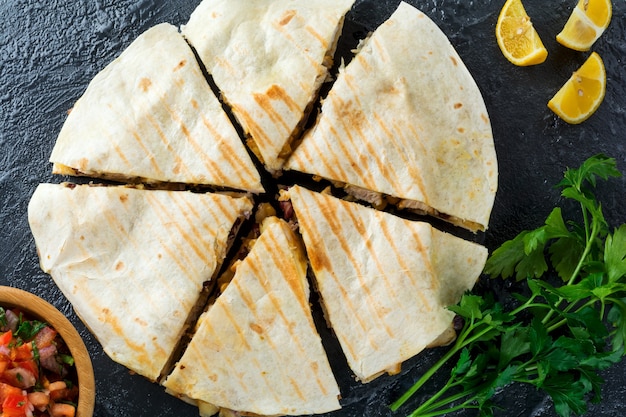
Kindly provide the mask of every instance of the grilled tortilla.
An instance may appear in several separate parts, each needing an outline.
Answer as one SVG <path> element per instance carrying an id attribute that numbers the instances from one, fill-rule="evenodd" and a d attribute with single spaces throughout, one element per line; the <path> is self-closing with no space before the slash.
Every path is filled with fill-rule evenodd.
<path id="1" fill-rule="evenodd" d="M 285 159 L 291 151 L 291 141 L 298 135 L 321 85 L 326 79 L 343 25 L 344 16 L 355 0 L 203 0 L 192 14 L 188 23 L 182 27 L 182 33 L 195 49 L 220 90 L 225 101 L 231 106 L 233 113 L 250 139 L 248 144 L 269 171 L 275 173 L 281 169 Z"/>
<path id="2" fill-rule="evenodd" d="M 250 212 L 253 203 L 246 197 L 236 198 L 223 195 L 168 191 L 152 191 L 127 187 L 77 186 L 40 184 L 29 202 L 28 216 L 43 270 L 51 275 L 57 285 L 72 304 L 76 312 L 100 342 L 105 352 L 115 361 L 152 380 L 158 380 L 188 325 L 188 320 L 195 319 L 208 295 L 204 288 L 218 269 L 226 254 L 231 230 L 238 221 Z"/>
<path id="3" fill-rule="evenodd" d="M 464 292 L 472 288 L 481 272 L 487 257 L 487 250 L 482 246 L 439 231 L 427 223 L 411 221 L 352 202 L 348 202 L 326 194 L 316 193 L 295 185 L 288 191 L 327 317 L 342 347 L 349 365 L 359 380 L 367 382 L 385 372 L 394 373 L 399 372 L 401 363 L 415 355 L 434 342 L 450 328 L 454 314 L 445 307 L 458 302 Z"/>
<path id="4" fill-rule="evenodd" d="M 479 89 L 459 56 L 442 31 L 424 13 L 403 2 L 393 15 L 365 40 L 353 60 L 343 68 L 323 104 L 316 125 L 308 131 L 284 167 L 342 183 L 349 193 L 376 204 L 390 195 L 401 207 L 431 214 L 474 231 L 487 229 L 497 187 L 497 163 L 489 117 Z"/>
<path id="5" fill-rule="evenodd" d="M 285 222 L 269 216 L 262 222 L 260 235 L 245 258 L 237 265 L 234 277 L 212 306 L 199 319 L 196 331 L 182 357 L 163 384 L 169 391 L 228 410 L 257 415 L 297 415 L 330 412 L 339 408 L 339 390 L 313 321 L 309 305 L 309 287 L 306 277 L 307 263 L 300 240 Z"/>
<path id="6" fill-rule="evenodd" d="M 138 37 L 121 55 L 95 76 L 66 119 L 50 157 L 54 174 L 83 175 L 125 181 L 168 182 L 207 185 L 259 193 L 264 191 L 260 181 L 260 176 L 235 129 L 208 84 L 192 51 L 175 26 L 163 23 L 148 30 Z"/>

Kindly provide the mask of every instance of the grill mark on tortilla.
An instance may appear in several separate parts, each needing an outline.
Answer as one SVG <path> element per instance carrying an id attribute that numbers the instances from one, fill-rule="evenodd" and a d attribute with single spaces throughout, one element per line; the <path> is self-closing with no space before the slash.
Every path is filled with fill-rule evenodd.
<path id="1" fill-rule="evenodd" d="M 366 174 L 361 168 L 358 160 L 355 159 L 353 154 L 347 151 L 343 144 L 343 140 L 334 141 L 341 147 L 342 155 L 334 155 L 338 159 L 345 158 L 349 160 L 352 168 L 357 177 L 362 180 L 366 188 L 372 189 L 375 188 L 375 181 L 371 173 Z M 353 119 L 350 117 L 340 117 L 336 120 L 345 134 L 345 138 L 349 141 L 352 149 L 359 149 L 352 134 L 349 128 L 346 124 L 346 119 Z M 328 97 L 332 106 L 341 109 L 345 109 L 346 105 L 344 101 L 334 93 L 331 97 L 330 93 Z M 338 114 L 340 110 L 332 110 L 332 114 Z M 337 162 L 337 166 L 342 165 Z M 356 124 L 356 122 L 350 124 L 352 125 Z M 337 138 L 341 138 L 340 136 L 336 136 Z"/>
<path id="2" fill-rule="evenodd" d="M 410 149 L 410 147 L 406 145 L 407 142 L 406 137 L 399 126 L 395 125 L 393 127 L 394 133 L 389 129 L 378 113 L 374 111 L 373 116 L 381 127 L 389 137 L 398 139 L 398 141 L 394 141 L 397 145 L 398 152 L 405 166 L 408 170 L 414 185 L 418 187 L 421 195 L 425 197 L 425 185 L 420 171 L 417 164 L 413 163 L 407 155 L 406 149 Z M 396 194 L 400 194 L 400 191 L 395 187 L 397 191 Z M 414 132 L 413 128 L 409 127 L 411 131 Z M 415 138 L 421 144 L 416 135 Z M 400 181 L 395 184 L 400 184 L 403 182 Z"/>
<path id="3" fill-rule="evenodd" d="M 179 155 L 175 153 L 173 148 L 169 140 L 166 136 L 161 127 L 153 116 L 147 113 L 146 117 L 157 133 L 162 142 L 165 146 L 169 153 L 173 156 L 177 166 L 183 168 L 187 175 L 191 177 L 191 172 L 183 159 Z M 177 175 L 176 168 L 174 168 L 173 173 Z"/>
<path id="4" fill-rule="evenodd" d="M 173 120 L 178 123 L 180 130 L 187 139 L 203 162 L 206 169 L 218 177 L 225 178 L 225 176 L 219 165 L 212 160 L 205 152 L 196 140 L 192 137 L 190 132 L 180 116 L 167 104 L 164 97 L 160 96 L 161 103 L 170 115 Z"/>
<path id="5" fill-rule="evenodd" d="M 365 58 L 364 54 L 357 54 L 356 57 L 357 60 L 361 65 L 366 73 L 370 73 L 372 70 L 372 68 L 369 63 L 367 59 Z"/>
<path id="6" fill-rule="evenodd" d="M 412 234 L 413 240 L 415 241 L 417 250 L 422 257 L 425 269 L 429 272 L 428 276 L 430 279 L 430 287 L 432 292 L 436 294 L 439 287 L 439 283 L 436 278 L 432 265 L 430 258 L 424 247 L 420 237 L 416 231 L 413 231 Z M 420 290 L 417 280 L 411 280 L 416 289 L 416 295 L 419 297 L 422 304 L 427 310 L 431 311 L 435 308 L 425 295 L 424 291 Z"/>
<path id="7" fill-rule="evenodd" d="M 306 295 L 300 282 L 297 282 L 297 274 L 298 272 L 292 263 L 291 254 L 281 250 L 283 248 L 280 241 L 276 239 L 271 239 L 271 242 L 266 242 L 270 239 L 264 239 L 261 241 L 256 242 L 263 244 L 263 248 L 270 256 L 278 271 L 282 271 L 284 278 L 305 315 L 309 310 L 308 300 L 306 300 Z M 286 319 L 281 310 L 281 317 Z M 269 289 L 264 286 L 265 290 Z M 313 324 L 311 320 L 309 324 Z"/>
<path id="8" fill-rule="evenodd" d="M 274 109 L 272 105 L 270 97 L 267 94 L 253 93 L 253 97 L 258 106 L 265 112 L 270 119 L 273 124 L 277 127 L 282 126 L 286 133 L 290 133 L 291 130 L 286 122 L 279 112 Z"/>
<path id="9" fill-rule="evenodd" d="M 125 332 L 123 331 L 123 327 L 120 323 L 118 318 L 110 315 L 108 315 L 108 319 L 106 321 L 108 327 L 114 329 L 115 333 L 117 333 L 131 349 L 134 353 L 132 361 L 141 364 L 152 363 L 155 356 L 159 356 L 159 353 L 147 352 L 143 345 L 138 343 L 134 342 L 125 336 Z M 156 346 L 163 358 L 167 358 L 168 355 L 157 345 Z M 113 357 L 119 357 L 115 352 L 109 351 Z M 159 372 L 160 368 L 155 371 Z"/>
<path id="10" fill-rule="evenodd" d="M 244 292 L 244 290 L 239 283 L 237 279 L 232 279 L 228 285 L 232 285 L 236 288 L 238 293 L 242 298 L 247 307 L 253 314 L 257 319 L 256 310 L 256 303 L 247 292 Z"/>
<path id="11" fill-rule="evenodd" d="M 234 105 L 232 108 L 234 113 L 239 116 L 237 118 L 241 121 L 244 128 L 251 136 L 255 142 L 256 142 L 260 152 L 263 153 L 262 150 L 272 146 L 272 140 L 263 129 L 260 125 L 257 124 L 252 116 L 244 109 Z"/>
<path id="12" fill-rule="evenodd" d="M 378 55 L 382 63 L 386 64 L 390 59 L 388 55 L 385 51 L 378 37 L 371 37 L 370 40 L 373 44 L 376 50 L 377 51 L 372 51 L 373 53 L 378 52 Z"/>
<path id="13" fill-rule="evenodd" d="M 318 68 L 322 65 L 315 58 L 308 53 L 307 48 L 302 47 L 292 36 L 287 30 L 288 29 L 278 23 L 279 22 L 274 21 L 272 25 L 276 31 L 277 31 L 300 51 L 302 55 L 308 59 L 311 65 L 315 68 Z"/>
<path id="14" fill-rule="evenodd" d="M 241 70 L 236 69 L 227 58 L 218 56 L 214 58 L 215 67 L 219 67 L 233 79 L 237 79 L 242 78 Z M 218 71 L 208 71 L 213 74 Z M 222 96 L 226 93 L 222 92 Z M 208 68 L 208 62 L 207 65 L 207 70 Z"/>
<path id="15" fill-rule="evenodd" d="M 332 207 L 330 198 L 319 198 L 318 203 L 325 218 L 344 252 L 344 254 L 352 265 L 357 279 L 368 300 L 367 305 L 371 312 L 373 317 L 378 318 L 387 334 L 392 338 L 394 337 L 393 333 L 383 319 L 379 314 L 379 309 L 375 299 L 372 294 L 371 290 L 364 279 L 364 275 L 361 272 L 360 266 L 356 259 L 352 256 L 352 249 L 349 243 L 341 232 L 343 228 L 337 210 L 341 210 L 345 214 L 352 218 L 352 214 L 346 207 L 343 201 L 339 201 L 339 207 Z M 378 270 L 384 277 L 384 271 Z"/>
<path id="16" fill-rule="evenodd" d="M 132 168 L 132 166 L 129 162 L 122 150 L 117 143 L 113 143 L 112 145 L 115 151 L 123 162 L 127 167 Z M 111 138 L 109 138 L 109 139 L 112 143 Z"/>
<path id="17" fill-rule="evenodd" d="M 274 84 L 269 87 L 266 93 L 269 98 L 273 100 L 279 100 L 285 103 L 286 106 L 293 112 L 298 112 L 302 111 L 301 106 L 279 85 Z"/>
<path id="18" fill-rule="evenodd" d="M 323 165 L 327 173 L 328 171 L 328 177 L 332 179 L 339 178 L 346 178 L 346 174 L 344 170 L 341 166 L 341 164 L 331 164 L 332 158 L 321 158 L 318 156 L 326 154 L 320 149 L 315 141 L 307 141 L 307 147 L 298 147 L 302 150 L 294 155 L 293 160 L 295 164 L 290 161 L 290 166 L 297 166 L 294 168 L 302 167 L 306 167 L 308 164 L 299 157 L 304 157 L 310 165 L 314 163 L 316 157 Z M 324 135 L 327 139 L 328 136 L 328 133 L 326 129 L 316 129 L 316 134 Z M 328 130 L 330 130 L 334 137 L 338 137 L 337 132 L 333 126 L 328 125 Z M 341 141 L 336 141 L 337 145 L 341 147 L 344 152 L 342 154 L 347 154 L 345 147 Z M 312 147 L 313 155 L 309 152 L 309 147 Z M 335 168 L 339 169 L 340 173 L 338 174 Z M 326 139 L 325 143 L 332 143 L 327 140 Z"/>
<path id="19" fill-rule="evenodd" d="M 306 399 L 299 387 L 296 381 L 291 377 L 289 377 L 289 381 L 292 386 L 295 390 L 297 395 L 303 402 L 307 400 Z"/>
<path id="20" fill-rule="evenodd" d="M 219 344 L 218 348 L 213 349 L 213 351 L 220 352 L 225 352 L 223 343 L 221 343 L 219 336 L 213 327 L 209 317 L 206 317 L 203 321 L 202 325 L 206 327 L 207 331 L 207 339 L 210 339 L 212 343 Z M 239 380 L 239 386 L 246 392 L 250 391 L 245 382 L 245 380 L 240 373 L 235 371 L 236 369 L 229 355 L 224 353 L 223 355 L 219 355 L 220 359 L 226 362 L 228 366 L 232 371 L 228 374 L 234 376 Z M 207 363 L 203 359 L 206 352 L 205 350 L 201 349 L 204 345 L 200 347 L 200 343 L 191 343 L 190 345 L 195 352 L 195 354 L 200 360 L 198 361 L 204 369 L 207 375 L 213 372 L 213 369 L 209 369 Z"/>
<path id="21" fill-rule="evenodd" d="M 212 230 L 207 222 L 203 221 L 200 214 L 190 202 L 185 198 L 178 198 L 176 197 L 172 199 L 178 210 L 185 218 L 187 224 L 196 224 L 200 223 L 199 227 L 204 230 L 204 236 L 197 227 L 192 228 L 191 232 L 198 241 L 204 244 L 204 250 L 207 254 L 211 253 L 212 246 L 209 241 L 205 236 L 207 235 L 215 240 L 218 234 L 216 230 Z M 207 264 L 209 264 L 209 259 L 205 258 L 200 258 Z"/>
<path id="22" fill-rule="evenodd" d="M 374 148 L 368 137 L 364 134 L 360 123 L 355 123 L 354 127 L 366 146 L 369 155 L 374 158 L 377 166 L 385 180 L 391 184 L 400 184 L 403 182 L 395 169 L 390 170 L 388 166 L 380 158 L 380 151 Z M 347 86 L 351 91 L 355 101 L 359 109 L 365 109 L 359 97 L 357 89 L 353 83 L 352 76 L 344 73 L 344 79 Z M 384 150 L 385 148 L 384 139 L 380 138 L 379 135 L 372 135 L 376 142 L 379 149 Z M 385 139 L 388 139 L 394 147 L 399 148 L 393 136 L 389 136 Z M 364 118 L 369 127 L 369 131 L 373 133 L 376 130 L 372 128 L 372 124 L 368 118 Z M 404 153 L 400 147 L 398 153 L 404 157 Z M 390 179 L 390 173 L 394 175 L 396 180 Z"/>
<path id="23" fill-rule="evenodd" d="M 218 306 L 220 307 L 235 331 L 239 337 L 241 341 L 243 346 L 249 351 L 251 351 L 251 347 L 248 343 L 245 337 L 245 333 L 242 329 L 238 324 L 236 318 L 233 316 L 231 311 L 220 303 L 221 304 L 216 304 L 212 307 L 214 308 Z"/>
<path id="24" fill-rule="evenodd" d="M 311 34 L 314 38 L 318 40 L 324 49 L 325 50 L 327 50 L 329 46 L 328 43 L 321 34 L 318 33 L 314 28 L 309 25 L 306 25 L 305 28 L 306 31 Z M 301 15 L 297 17 L 301 18 Z"/>
<path id="25" fill-rule="evenodd" d="M 323 241 L 320 236 L 319 230 L 315 228 L 316 224 L 310 224 L 305 219 L 311 219 L 311 205 L 306 197 L 299 191 L 292 195 L 292 203 L 296 212 L 304 212 L 303 215 L 298 213 L 299 223 L 304 235 L 309 235 L 311 241 L 318 250 L 314 251 L 309 251 L 309 258 L 312 264 L 314 271 L 319 268 L 328 270 L 328 276 L 338 289 L 343 301 L 343 305 L 347 307 L 352 314 L 349 316 L 355 319 L 361 328 L 363 334 L 367 332 L 367 327 L 351 300 L 348 293 L 334 274 L 330 272 L 332 265 L 329 259 L 323 244 L 316 244 Z M 346 349 L 352 358 L 357 358 L 356 350 L 349 340 L 344 340 L 342 344 L 345 344 Z M 319 257 L 324 258 L 324 264 L 319 264 L 316 268 L 315 261 Z M 371 339 L 367 338 L 371 345 L 376 351 L 376 347 Z M 318 286 L 321 281 L 318 280 Z M 322 296 L 322 303 L 324 301 Z"/>
<path id="26" fill-rule="evenodd" d="M 294 333 L 289 321 L 280 307 L 276 305 L 276 299 L 272 295 L 273 291 L 267 284 L 267 275 L 254 266 L 261 262 L 258 256 L 249 260 L 248 265 L 254 272 L 255 277 L 257 278 L 256 282 L 268 296 L 277 310 L 289 333 L 292 341 L 295 341 L 298 349 L 302 357 L 306 358 L 306 351 L 304 350 L 300 341 Z M 244 288 L 239 284 L 237 278 L 230 282 L 235 285 L 235 288 L 246 304 L 257 323 L 263 321 L 258 317 L 257 312 L 256 305 L 251 296 L 245 292 Z M 278 356 L 280 351 L 276 344 L 272 340 L 269 333 L 263 331 L 262 326 L 257 333 L 264 333 L 264 339 L 270 346 L 270 351 Z M 289 379 L 296 391 L 300 393 L 299 385 L 289 377 L 281 367 L 280 371 L 284 379 Z M 276 265 L 275 255 L 272 251 L 273 247 L 269 247 L 265 243 L 264 247 L 265 253 L 270 253 Z M 321 390 L 326 393 L 324 386 L 316 374 L 316 380 Z M 285 256 L 281 253 L 281 258 Z"/>
<path id="27" fill-rule="evenodd" d="M 221 225 L 224 220 L 233 224 L 237 216 L 233 210 L 238 211 L 240 210 L 240 207 L 235 207 L 231 200 L 227 200 L 232 203 L 230 205 L 224 206 L 221 199 L 200 199 L 199 203 L 204 209 L 206 213 L 210 214 L 214 222 L 207 222 L 207 225 L 211 223 Z M 228 218 L 226 220 L 219 217 L 217 211 Z M 209 204 L 210 201 L 214 204 Z M 237 202 L 240 199 L 236 199 Z"/>
<path id="28" fill-rule="evenodd" d="M 399 252 L 394 238 L 390 232 L 388 226 L 386 222 L 381 222 L 381 226 L 383 234 L 392 248 L 396 258 L 396 262 L 399 264 L 402 271 L 407 271 L 406 275 L 414 288 L 415 288 L 417 294 L 422 302 L 428 310 L 432 310 L 432 307 L 428 301 L 424 296 L 423 292 L 419 290 L 417 283 L 416 277 L 410 273 L 410 269 L 403 258 L 399 256 Z M 424 258 L 426 258 L 426 256 L 423 252 L 419 254 Z"/>
<path id="29" fill-rule="evenodd" d="M 287 25 L 296 14 L 296 10 L 290 9 L 292 10 L 286 10 L 281 17 L 279 21 L 280 26 L 281 25 Z"/>
<path id="30" fill-rule="evenodd" d="M 413 230 L 411 234 L 415 243 L 417 251 L 421 254 L 426 270 L 430 272 L 430 287 L 433 291 L 437 291 L 440 287 L 439 282 L 436 278 L 435 272 L 430 258 L 423 243 L 421 238 L 417 232 L 418 231 Z"/>
<path id="31" fill-rule="evenodd" d="M 110 310 L 104 305 L 96 301 L 101 299 L 101 293 L 97 296 L 90 290 L 90 286 L 85 284 L 90 280 L 82 275 L 76 278 L 73 288 L 69 289 L 72 295 L 80 298 L 84 296 L 86 299 L 95 300 L 89 303 L 91 310 L 94 314 L 99 322 L 109 322 L 116 317 L 110 316 Z M 84 259 L 90 259 L 90 253 L 80 241 L 74 241 L 77 248 L 81 253 Z M 94 267 L 97 276 L 105 276 L 104 272 L 101 267 L 100 263 L 96 262 L 92 262 L 92 266 Z M 117 290 L 111 290 L 112 286 L 109 280 L 100 280 L 99 282 L 108 288 L 109 293 L 116 294 Z M 121 331 L 121 326 L 118 324 L 111 329 L 119 336 L 121 336 L 125 341 L 125 332 Z M 68 270 L 72 268 L 72 265 L 65 266 Z M 80 295 L 76 290 L 80 287 Z M 126 316 L 127 308 L 126 311 L 121 314 Z"/>
<path id="32" fill-rule="evenodd" d="M 108 221 L 113 226 L 109 229 L 117 232 L 115 233 L 122 236 L 121 241 L 125 241 L 130 243 L 135 248 L 135 252 L 137 256 L 144 258 L 142 263 L 149 265 L 153 272 L 155 277 L 160 277 L 160 282 L 164 284 L 168 289 L 168 294 L 176 294 L 169 284 L 169 280 L 162 276 L 149 259 L 145 259 L 145 254 L 134 239 L 131 239 L 131 236 L 122 223 L 112 214 L 110 209 L 106 209 L 106 205 L 102 200 L 100 204 L 103 208 L 101 211 Z M 161 244 L 161 247 L 178 266 L 181 271 L 187 276 L 190 276 L 185 264 L 180 261 L 178 256 L 172 252 L 170 248 L 165 245 Z M 179 304 L 185 308 L 189 308 L 187 300 L 182 300 L 177 297 Z M 98 192 L 91 194 L 97 198 L 99 197 Z M 123 204 L 122 207 L 126 209 Z M 147 299 L 152 298 L 148 296 Z"/>
<path id="33" fill-rule="evenodd" d="M 273 384 L 268 380 L 265 372 L 261 371 L 260 374 L 263 379 L 266 386 L 267 386 L 268 390 L 273 396 L 276 403 L 280 405 L 281 401 L 279 397 L 274 388 Z M 260 364 L 257 358 L 256 357 L 252 358 L 252 359 L 255 365 L 259 370 L 263 369 Z"/>
<path id="34" fill-rule="evenodd" d="M 304 26 L 304 28 L 311 36 L 317 40 L 325 51 L 328 49 L 329 45 L 324 36 L 317 32 L 314 28 L 307 24 L 308 20 L 303 16 L 296 12 L 295 16 L 299 24 Z M 335 27 L 337 24 L 332 17 L 327 14 L 325 16 L 330 26 Z"/>
<path id="35" fill-rule="evenodd" d="M 284 249 L 284 245 L 282 245 L 275 239 L 269 242 L 264 239 L 262 242 L 264 251 L 269 254 L 274 264 L 279 270 L 283 271 L 283 275 L 296 300 L 300 306 L 302 312 L 308 323 L 313 334 L 317 333 L 312 317 L 306 294 L 301 283 L 296 281 L 297 272 L 291 262 L 283 261 L 291 255 L 289 253 L 280 252 L 274 248 Z M 307 352 L 302 345 L 300 340 L 294 332 L 290 322 L 280 307 L 280 301 L 275 298 L 272 291 L 267 285 L 265 280 L 259 282 L 277 308 L 287 328 L 292 340 L 296 342 L 297 347 L 303 357 L 307 357 Z M 319 370 L 313 369 L 318 386 L 323 394 L 327 396 L 327 391 L 319 376 Z M 289 244 L 289 239 L 285 237 Z"/>
<path id="36" fill-rule="evenodd" d="M 427 188 L 424 182 L 424 178 L 416 163 L 411 163 L 409 165 L 413 180 L 416 181 L 420 190 L 421 198 L 421 202 L 430 207 L 431 207 L 430 196 L 427 192 Z M 422 149 L 422 155 L 428 156 L 430 152 L 426 148 L 421 140 L 419 135 L 412 124 L 408 124 L 408 129 L 411 133 L 413 140 L 415 140 Z M 412 139 L 403 139 L 406 137 L 404 131 L 399 126 L 394 126 L 394 131 L 398 137 L 402 138 L 403 142 L 409 141 Z"/>
<path id="37" fill-rule="evenodd" d="M 73 287 L 69 289 L 71 294 L 74 296 L 81 297 L 78 293 L 78 287 L 80 290 L 81 294 L 88 293 L 87 299 L 94 300 L 99 300 L 100 296 L 96 296 L 89 290 L 89 286 L 84 284 L 90 280 L 86 277 L 82 276 L 76 278 Z M 85 245 L 81 243 L 82 239 L 74 242 L 77 248 L 81 253 L 83 259 L 92 259 L 90 253 L 86 250 Z M 101 267 L 100 263 L 96 262 L 91 262 L 92 265 L 96 271 L 97 276 L 105 276 L 105 274 Z M 97 304 L 101 307 L 96 308 L 97 301 L 89 303 L 93 310 L 102 313 L 109 309 L 107 309 L 100 304 Z M 109 280 L 103 280 L 101 281 L 108 289 L 112 288 Z M 68 270 L 72 269 L 76 263 L 71 264 L 66 264 L 65 266 Z M 109 291 L 113 294 L 116 294 L 116 291 Z"/>
<path id="38" fill-rule="evenodd" d="M 251 183 L 253 183 L 255 176 L 253 171 L 242 159 L 236 158 L 237 152 L 231 145 L 215 128 L 205 117 L 204 113 L 200 113 L 203 123 L 206 128 L 219 142 L 220 148 L 226 149 L 220 160 L 221 162 L 228 161 L 231 167 L 241 168 L 234 170 L 239 180 L 247 187 L 251 187 Z M 247 177 L 242 176 L 242 168 Z M 223 176 L 220 170 L 220 176 Z"/>
<path id="39" fill-rule="evenodd" d="M 383 280 L 386 289 L 391 298 L 399 304 L 396 293 L 395 293 L 386 273 L 385 269 L 378 258 L 370 240 L 367 236 L 367 231 L 362 223 L 360 222 L 361 218 L 357 218 L 353 210 L 350 210 L 345 203 L 341 201 L 343 209 L 351 220 L 354 227 L 362 238 L 369 252 L 377 267 L 379 273 L 379 277 Z M 375 315 L 383 325 L 384 329 L 391 339 L 395 337 L 394 333 L 387 323 L 383 316 L 385 315 L 384 308 L 371 295 L 371 289 L 366 286 L 361 280 L 359 280 L 368 297 L 372 299 L 371 303 L 374 307 Z M 361 275 L 362 274 L 358 274 L 360 279 Z"/>
<path id="40" fill-rule="evenodd" d="M 138 132 L 132 130 L 132 135 L 149 160 L 151 165 L 155 171 L 158 176 L 163 176 L 163 172 L 159 166 L 155 158 L 153 153 L 147 148 Z"/>
<path id="41" fill-rule="evenodd" d="M 166 225 L 173 225 L 183 239 L 186 246 L 180 246 L 179 256 L 187 257 L 186 254 L 185 248 L 191 248 L 192 250 L 201 261 L 208 266 L 212 263 L 207 253 L 204 252 L 196 243 L 190 234 L 184 230 L 180 223 L 175 218 L 175 214 L 182 214 L 187 224 L 191 223 L 189 220 L 188 214 L 184 212 L 180 213 L 173 213 L 169 211 L 167 205 L 163 204 L 158 198 L 148 193 L 146 196 L 146 200 L 151 206 L 155 208 L 154 211 L 161 221 L 162 227 L 166 227 Z M 203 239 L 198 232 L 194 227 L 192 232 L 202 243 Z M 196 282 L 194 278 L 191 274 L 187 274 L 187 278 L 194 282 Z M 172 197 L 172 201 L 177 204 L 176 199 L 179 197 Z"/>
<path id="42" fill-rule="evenodd" d="M 126 241 L 136 248 L 136 252 L 139 256 L 143 256 L 143 253 L 138 246 L 136 241 L 130 238 L 130 236 L 123 226 L 111 212 L 111 210 L 106 208 L 106 204 L 100 200 L 100 204 L 103 209 L 101 211 L 111 225 L 116 225 L 119 227 L 111 227 L 110 230 L 114 230 L 119 236 L 121 234 L 123 238 L 122 241 Z M 164 351 L 163 347 L 158 342 L 162 340 L 157 337 L 151 339 L 152 345 L 155 348 L 156 352 L 150 353 L 149 356 L 144 363 L 152 363 L 151 358 L 158 355 L 159 355 L 163 362 L 168 359 L 168 353 Z M 152 270 L 154 271 L 154 277 L 160 281 L 168 290 L 168 294 L 176 294 L 170 287 L 168 280 L 164 279 L 154 267 L 152 262 L 147 262 Z M 143 291 L 143 286 L 139 289 L 145 294 L 144 299 L 149 301 L 149 303 L 154 304 L 154 300 L 152 300 L 151 293 Z M 125 339 L 125 341 L 137 351 L 142 350 L 146 352 L 145 348 L 137 347 L 131 340 Z M 177 297 L 176 297 L 181 306 L 185 306 L 187 300 L 181 300 Z M 96 192 L 91 195 L 99 199 L 99 193 Z M 156 369 L 157 374 L 162 369 Z M 163 249 L 167 250 L 167 248 L 163 245 Z M 178 264 L 178 259 L 174 258 Z"/>

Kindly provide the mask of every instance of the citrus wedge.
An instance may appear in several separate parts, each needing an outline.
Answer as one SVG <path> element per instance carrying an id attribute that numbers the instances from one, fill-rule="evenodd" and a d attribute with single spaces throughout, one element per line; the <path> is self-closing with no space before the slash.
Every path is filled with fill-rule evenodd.
<path id="1" fill-rule="evenodd" d="M 612 7 L 611 0 L 579 0 L 562 30 L 556 37 L 557 41 L 568 48 L 580 51 L 586 51 L 590 49 L 593 44 L 602 34 L 608 26 L 610 22 L 612 13 Z"/>
<path id="2" fill-rule="evenodd" d="M 571 124 L 577 124 L 581 123 L 591 116 L 597 109 L 604 98 L 606 87 L 606 75 L 604 65 L 600 56 L 594 51 L 589 57 L 561 88 L 548 103 L 548 107 L 563 120 Z"/>
<path id="3" fill-rule="evenodd" d="M 499 46 L 505 58 L 517 66 L 526 66 L 539 64 L 545 61 L 548 53 L 525 10 L 521 0 L 507 0 L 503 6 L 498 17 L 496 28 L 496 38 Z"/>

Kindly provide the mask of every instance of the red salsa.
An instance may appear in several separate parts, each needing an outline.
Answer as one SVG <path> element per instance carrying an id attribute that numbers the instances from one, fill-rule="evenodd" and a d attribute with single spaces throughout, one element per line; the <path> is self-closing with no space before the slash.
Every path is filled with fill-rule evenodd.
<path id="1" fill-rule="evenodd" d="M 5 309 L 0 306 L 0 417 L 74 417 L 78 395 L 77 376 L 72 356 L 59 334 L 47 324 L 27 317 L 17 309 Z"/>

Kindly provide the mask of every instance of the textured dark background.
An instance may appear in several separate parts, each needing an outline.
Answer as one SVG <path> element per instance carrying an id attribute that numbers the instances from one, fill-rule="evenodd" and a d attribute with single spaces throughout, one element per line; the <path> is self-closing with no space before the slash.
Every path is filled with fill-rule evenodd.
<path id="1" fill-rule="evenodd" d="M 108 359 L 49 277 L 40 271 L 26 216 L 28 200 L 38 182 L 61 181 L 52 177 L 48 157 L 67 113 L 93 76 L 122 51 L 136 36 L 155 24 L 166 21 L 177 25 L 185 22 L 200 0 L 159 1 L 101 0 L 0 0 L 0 215 L 0 284 L 30 290 L 54 304 L 76 324 L 91 352 L 96 375 L 97 393 L 95 416 L 197 416 L 197 410 L 165 394 L 161 388 Z M 619 169 L 626 170 L 626 72 L 623 60 L 626 55 L 626 1 L 615 0 L 611 26 L 593 48 L 603 57 L 608 76 L 606 98 L 596 114 L 580 126 L 568 126 L 546 108 L 547 101 L 589 54 L 569 51 L 554 40 L 577 0 L 525 0 L 526 8 L 550 54 L 545 64 L 519 69 L 506 61 L 498 49 L 494 35 L 495 22 L 504 0 L 427 0 L 411 2 L 439 24 L 468 66 L 483 93 L 492 121 L 500 169 L 499 188 L 488 232 L 477 237 L 491 250 L 523 229 L 538 227 L 554 205 L 559 203 L 559 194 L 552 188 L 567 167 L 575 167 L 591 155 L 602 152 L 617 159 Z M 327 342 L 342 390 L 344 409 L 335 416 L 391 416 L 385 405 L 407 388 L 420 372 L 441 354 L 441 349 L 430 351 L 407 362 L 400 377 L 382 377 L 365 386 L 355 383 L 334 340 Z M 391 14 L 399 1 L 358 0 L 347 18 L 341 50 L 345 55 L 351 46 Z M 497 397 L 506 408 L 499 416 L 555 417 L 550 401 L 532 390 L 513 385 Z M 626 364 L 622 363 L 605 373 L 604 402 L 590 407 L 589 416 L 618 417 L 626 414 Z M 626 221 L 626 180 L 620 179 L 599 185 L 607 219 L 614 227 Z M 500 291 L 507 287 L 497 282 L 488 284 Z"/>

